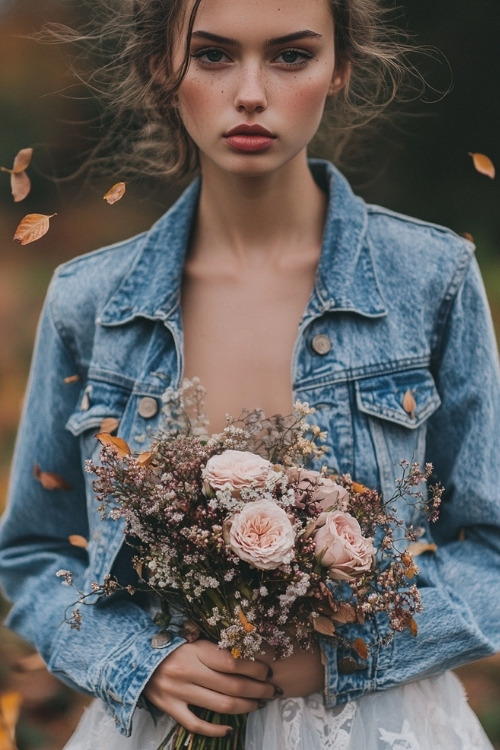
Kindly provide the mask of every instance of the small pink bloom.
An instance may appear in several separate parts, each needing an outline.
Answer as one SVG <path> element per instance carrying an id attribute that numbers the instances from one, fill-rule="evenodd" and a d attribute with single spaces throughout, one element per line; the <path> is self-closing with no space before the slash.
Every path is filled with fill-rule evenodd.
<path id="1" fill-rule="evenodd" d="M 348 509 L 349 497 L 348 491 L 342 486 L 338 484 L 331 479 L 315 471 L 299 469 L 294 467 L 286 471 L 288 480 L 296 486 L 296 505 L 302 508 L 312 505 L 316 506 L 317 511 L 340 510 L 345 511 Z"/>
<path id="2" fill-rule="evenodd" d="M 220 454 L 212 456 L 208 461 L 202 473 L 204 481 L 214 490 L 224 489 L 229 486 L 234 494 L 238 496 L 242 488 L 251 488 L 264 487 L 268 481 L 278 479 L 280 474 L 273 469 L 273 465 L 265 459 L 251 452 L 234 450 L 227 450 Z"/>
<path id="3" fill-rule="evenodd" d="M 374 562 L 375 551 L 372 538 L 363 537 L 358 521 L 350 514 L 339 511 L 321 513 L 315 523 L 316 529 L 314 538 L 316 555 L 322 555 L 321 560 L 322 565 L 329 568 L 329 577 L 338 580 L 349 580 L 357 577 L 371 570 Z"/>
<path id="4" fill-rule="evenodd" d="M 295 539 L 295 533 L 291 522 L 285 511 L 270 500 L 262 500 L 247 503 L 242 510 L 231 518 L 231 524 L 227 534 L 227 541 L 237 556 L 259 569 L 272 570 L 285 563 L 289 563 L 293 558 Z"/>

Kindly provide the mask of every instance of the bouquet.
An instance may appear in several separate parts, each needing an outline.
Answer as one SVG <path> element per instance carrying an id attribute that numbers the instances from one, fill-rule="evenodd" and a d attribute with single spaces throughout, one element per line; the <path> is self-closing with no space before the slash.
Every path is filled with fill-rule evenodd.
<path id="1" fill-rule="evenodd" d="M 209 436 L 203 408 L 204 390 L 197 380 L 185 382 L 179 391 L 169 390 L 164 394 L 164 428 L 153 438 L 151 450 L 134 456 L 125 441 L 104 432 L 97 436 L 102 444 L 100 466 L 89 462 L 88 470 L 96 474 L 94 486 L 104 516 L 124 520 L 127 538 L 134 548 L 139 587 L 155 593 L 159 599 L 158 625 L 167 631 L 174 613 L 183 612 L 179 633 L 189 641 L 204 637 L 229 650 L 234 658 L 257 659 L 264 648 L 273 649 L 276 660 L 290 656 L 297 649 L 313 649 L 319 637 L 332 639 L 353 650 L 362 659 L 368 656 L 368 647 L 360 637 L 349 644 L 338 629 L 346 623 L 361 623 L 383 611 L 394 631 L 418 631 L 413 615 L 421 609 L 419 591 L 412 581 L 417 571 L 411 549 L 400 541 L 416 542 L 418 532 L 407 530 L 397 516 L 395 505 L 398 498 L 423 505 L 431 518 L 436 516 L 441 490 L 436 486 L 427 499 L 417 485 L 429 479 L 431 468 L 403 462 L 402 475 L 390 500 L 346 476 L 333 476 L 306 468 L 311 458 L 322 460 L 326 435 L 308 420 L 315 410 L 297 401 L 292 415 L 267 417 L 259 410 L 245 411 L 236 419 L 229 418 L 222 433 Z M 223 716 L 207 710 L 199 711 L 204 720 L 234 726 L 233 736 L 214 739 L 191 734 L 178 725 L 160 747 L 203 749 L 244 748 L 246 716 Z M 94 585 L 92 595 L 112 595 L 120 585 L 108 575 L 103 583 Z M 76 627 L 82 616 L 76 608 L 70 621 Z M 85 603 L 88 595 L 82 594 L 78 602 Z"/>

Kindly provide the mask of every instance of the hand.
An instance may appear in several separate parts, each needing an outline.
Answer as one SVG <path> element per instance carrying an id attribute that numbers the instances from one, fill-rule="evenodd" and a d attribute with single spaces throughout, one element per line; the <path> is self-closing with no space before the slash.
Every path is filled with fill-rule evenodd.
<path id="1" fill-rule="evenodd" d="M 184 644 L 171 653 L 156 669 L 144 690 L 145 697 L 161 710 L 167 713 L 190 732 L 213 737 L 225 736 L 230 728 L 226 725 L 214 725 L 199 718 L 190 710 L 189 705 L 229 714 L 248 713 L 257 709 L 264 701 L 274 698 L 276 694 L 275 686 L 268 681 L 271 671 L 266 663 L 258 660 L 254 661 L 233 658 L 230 653 L 205 640 L 201 640 Z"/>
<path id="2" fill-rule="evenodd" d="M 280 697 L 301 697 L 323 691 L 325 682 L 324 669 L 321 659 L 321 653 L 318 647 L 311 651 L 303 651 L 298 648 L 289 658 L 274 660 L 274 652 L 271 648 L 259 657 L 273 669 L 272 683 L 280 687 Z"/>

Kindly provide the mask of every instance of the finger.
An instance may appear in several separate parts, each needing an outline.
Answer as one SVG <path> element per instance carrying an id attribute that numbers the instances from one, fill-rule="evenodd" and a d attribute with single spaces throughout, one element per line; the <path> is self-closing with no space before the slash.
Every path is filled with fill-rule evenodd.
<path id="1" fill-rule="evenodd" d="M 156 694 L 153 701 L 160 709 L 172 715 L 171 706 L 179 701 L 184 704 L 189 704 L 220 713 L 225 714 L 240 714 L 253 712 L 262 705 L 262 699 L 254 699 L 228 694 L 224 686 L 222 693 L 202 686 L 190 684 L 184 684 L 175 686 L 166 686 L 165 692 Z"/>
<path id="2" fill-rule="evenodd" d="M 195 681 L 198 686 L 220 693 L 230 696 L 258 700 L 269 700 L 273 698 L 275 694 L 275 686 L 269 682 L 265 681 L 256 680 L 240 675 L 230 675 L 212 670 L 208 670 L 204 673 L 200 674 Z"/>
<path id="3" fill-rule="evenodd" d="M 243 675 L 252 679 L 264 682 L 272 676 L 272 669 L 265 662 L 258 660 L 251 660 L 235 658 L 225 649 L 220 649 L 215 646 L 215 651 L 212 644 L 207 644 L 213 648 L 203 649 L 199 656 L 200 660 L 208 667 L 213 670 L 224 673 Z"/>

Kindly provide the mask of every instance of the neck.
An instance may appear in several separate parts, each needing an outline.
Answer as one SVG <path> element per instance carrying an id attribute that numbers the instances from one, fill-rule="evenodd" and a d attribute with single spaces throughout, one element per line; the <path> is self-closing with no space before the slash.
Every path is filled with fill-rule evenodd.
<path id="1" fill-rule="evenodd" d="M 202 188 L 192 248 L 193 255 L 202 255 L 208 247 L 212 256 L 215 251 L 222 257 L 240 259 L 263 256 L 274 260 L 297 249 L 314 248 L 320 249 L 327 202 L 326 197 L 313 180 L 304 153 L 273 173 L 251 177 L 225 173 L 208 165 L 202 165 Z"/>

